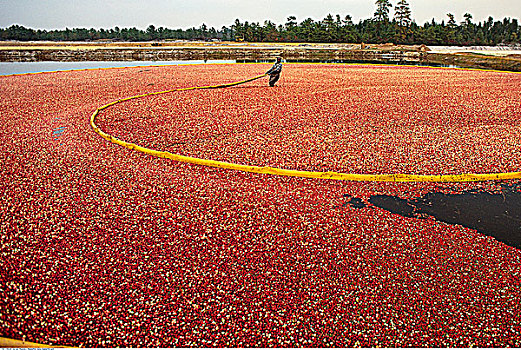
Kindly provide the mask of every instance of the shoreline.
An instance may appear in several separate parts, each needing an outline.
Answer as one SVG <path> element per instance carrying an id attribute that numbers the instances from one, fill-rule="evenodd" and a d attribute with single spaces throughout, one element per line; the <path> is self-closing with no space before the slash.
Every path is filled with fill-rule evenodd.
<path id="1" fill-rule="evenodd" d="M 94 61 L 168 61 L 191 60 L 235 60 L 239 61 L 258 60 L 271 60 L 278 55 L 289 61 L 326 61 L 343 60 L 380 62 L 384 63 L 399 62 L 415 64 L 451 66 L 521 72 L 521 55 L 518 50 L 507 50 L 502 47 L 495 50 L 484 51 L 456 47 L 452 49 L 447 47 L 429 48 L 423 45 L 410 46 L 389 44 L 327 44 L 305 43 L 259 43 L 225 42 L 210 43 L 202 42 L 149 42 L 127 43 L 116 42 L 98 43 L 50 42 L 0 42 L 0 62 L 35 62 L 50 61 L 71 62 Z"/>

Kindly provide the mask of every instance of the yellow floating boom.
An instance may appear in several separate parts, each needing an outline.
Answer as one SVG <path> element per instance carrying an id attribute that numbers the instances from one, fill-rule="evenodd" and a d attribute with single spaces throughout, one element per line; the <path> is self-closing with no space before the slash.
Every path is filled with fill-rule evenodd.
<path id="1" fill-rule="evenodd" d="M 272 167 L 266 167 L 240 164 L 197 158 L 175 154 L 165 151 L 154 150 L 121 140 L 102 131 L 95 123 L 96 118 L 102 110 L 121 102 L 149 96 L 182 91 L 201 89 L 210 89 L 225 88 L 242 84 L 256 80 L 267 75 L 263 74 L 246 80 L 225 84 L 209 86 L 201 86 L 175 89 L 143 94 L 114 101 L 98 108 L 91 117 L 90 122 L 91 126 L 95 132 L 108 141 L 126 148 L 134 150 L 157 157 L 170 159 L 176 161 L 219 168 L 243 171 L 245 172 L 283 176 L 351 181 L 380 182 L 468 182 L 491 181 L 521 179 L 521 172 L 477 174 L 463 174 L 447 175 L 449 174 L 435 175 L 397 174 L 356 174 L 333 172 L 322 172 L 291 170 Z"/>

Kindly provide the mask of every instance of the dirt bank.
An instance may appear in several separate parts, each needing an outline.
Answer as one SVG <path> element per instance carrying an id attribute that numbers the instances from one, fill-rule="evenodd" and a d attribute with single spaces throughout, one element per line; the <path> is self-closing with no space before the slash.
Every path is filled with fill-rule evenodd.
<path id="1" fill-rule="evenodd" d="M 178 60 L 196 60 L 215 59 L 238 60 L 254 60 L 271 59 L 275 56 L 280 55 L 289 60 L 383 60 L 387 59 L 398 60 L 418 60 L 421 55 L 421 47 L 404 46 L 397 46 L 390 44 L 369 46 L 365 45 L 343 44 L 291 44 L 269 43 L 189 43 L 185 42 L 173 43 L 103 43 L 5 43 L 0 43 L 0 62 L 63 61 L 121 61 L 130 60 L 134 61 L 155 60 L 161 61 Z"/>
<path id="2" fill-rule="evenodd" d="M 461 67 L 499 70 L 521 72 L 521 57 L 518 55 L 512 55 L 504 57 L 492 56 L 488 56 L 475 53 L 428 53 L 423 56 L 422 60 L 430 64 L 451 65 Z"/>

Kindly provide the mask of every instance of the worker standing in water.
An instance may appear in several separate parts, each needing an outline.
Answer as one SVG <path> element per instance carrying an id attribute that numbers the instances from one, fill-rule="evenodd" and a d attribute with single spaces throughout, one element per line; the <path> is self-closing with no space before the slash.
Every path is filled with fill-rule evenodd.
<path id="1" fill-rule="evenodd" d="M 272 88 L 278 80 L 279 80 L 282 69 L 282 62 L 281 64 L 282 59 L 281 57 L 277 57 L 276 62 L 272 67 L 272 68 L 265 73 L 268 75 L 270 75 L 269 84 Z"/>

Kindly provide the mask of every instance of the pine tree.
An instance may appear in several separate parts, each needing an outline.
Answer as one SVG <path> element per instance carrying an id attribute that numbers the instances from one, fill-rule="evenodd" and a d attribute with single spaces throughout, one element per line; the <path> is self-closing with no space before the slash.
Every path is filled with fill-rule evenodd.
<path id="1" fill-rule="evenodd" d="M 462 25 L 468 27 L 472 25 L 472 20 L 473 16 L 469 13 L 465 13 L 464 16 L 464 22 L 463 20 Z"/>
<path id="2" fill-rule="evenodd" d="M 446 35 L 445 42 L 452 45 L 456 43 L 456 32 L 457 26 L 454 15 L 448 12 L 447 16 L 449 19 L 447 23 L 447 28 L 445 32 Z"/>
<path id="3" fill-rule="evenodd" d="M 395 14 L 394 18 L 400 27 L 403 27 L 407 28 L 411 25 L 412 21 L 411 16 L 411 11 L 409 5 L 406 0 L 400 0 L 397 4 L 395 8 Z"/>
<path id="4" fill-rule="evenodd" d="M 374 14 L 374 18 L 376 21 L 383 22 L 388 22 L 389 20 L 389 8 L 392 7 L 392 6 L 389 0 L 376 0 L 376 2 L 377 8 L 375 13 Z"/>
<path id="5" fill-rule="evenodd" d="M 447 14 L 447 15 L 449 18 L 449 22 L 448 20 L 447 26 L 452 29 L 456 28 L 457 26 L 454 15 L 450 13 Z"/>

